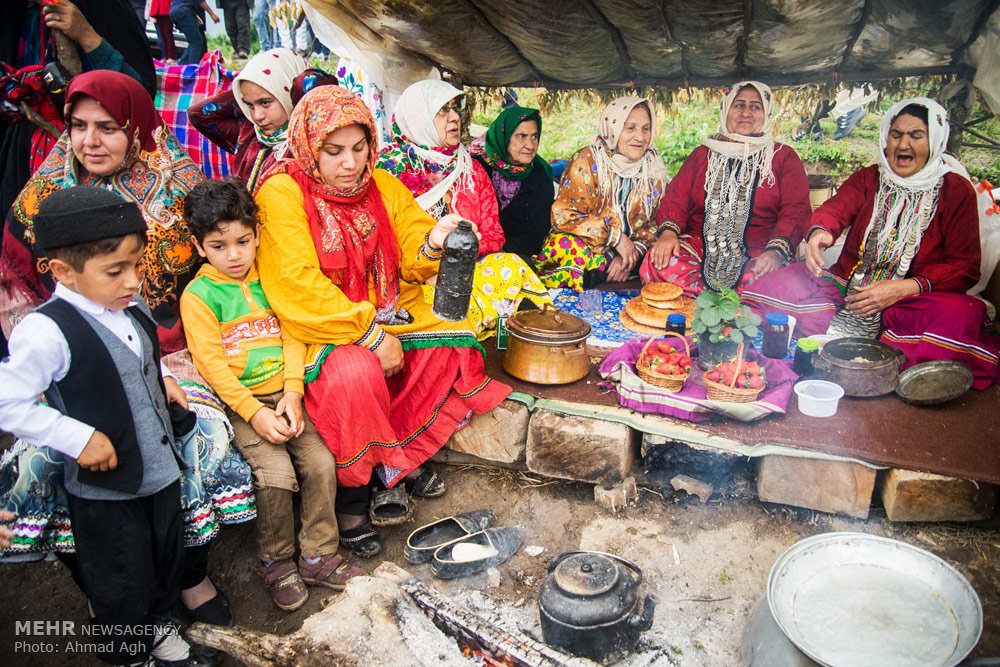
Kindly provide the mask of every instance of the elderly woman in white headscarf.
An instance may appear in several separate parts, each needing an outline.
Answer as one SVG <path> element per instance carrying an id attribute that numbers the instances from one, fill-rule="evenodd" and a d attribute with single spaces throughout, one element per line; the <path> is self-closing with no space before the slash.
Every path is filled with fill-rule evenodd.
<path id="1" fill-rule="evenodd" d="M 545 288 L 529 266 L 516 254 L 500 252 L 505 242 L 504 232 L 500 223 L 497 199 L 489 176 L 461 142 L 461 115 L 465 105 L 465 94 L 444 81 L 427 80 L 413 83 L 401 95 L 394 112 L 391 142 L 380 153 L 377 166 L 393 174 L 412 192 L 420 206 L 438 220 L 452 216 L 473 221 L 481 237 L 469 315 L 479 339 L 491 335 L 499 317 L 512 315 L 525 298 L 536 305 L 552 302 Z M 433 284 L 425 287 L 427 299 L 433 299 Z"/>
<path id="2" fill-rule="evenodd" d="M 338 84 L 336 77 L 318 69 L 311 69 L 303 58 L 290 49 L 278 48 L 257 54 L 249 60 L 234 80 L 231 88 L 212 97 L 195 102 L 188 110 L 188 117 L 193 127 L 212 142 L 233 156 L 233 173 L 253 191 L 261 175 L 285 154 L 287 125 L 294 105 L 306 92 L 319 85 Z"/>
<path id="3" fill-rule="evenodd" d="M 669 179 L 665 164 L 651 143 L 656 133 L 655 113 L 651 101 L 638 97 L 621 97 L 611 102 L 603 112 L 595 140 L 575 154 L 563 172 L 558 196 L 552 208 L 552 230 L 535 262 L 543 282 L 550 287 L 570 287 L 578 291 L 603 282 L 623 282 L 636 273 L 654 238 L 654 215 Z"/>
<path id="4" fill-rule="evenodd" d="M 657 215 L 657 239 L 639 272 L 644 282 L 667 282 L 681 285 L 687 294 L 696 295 L 705 289 L 742 288 L 793 260 L 810 216 L 808 179 L 802 164 L 794 150 L 773 140 L 771 122 L 773 98 L 769 87 L 757 81 L 741 81 L 727 90 L 720 107 L 720 131 L 708 137 L 687 158 L 662 199 Z"/>
<path id="5" fill-rule="evenodd" d="M 933 359 L 960 360 L 974 371 L 974 387 L 982 389 L 997 381 L 998 347 L 995 337 L 982 334 L 986 305 L 964 293 L 979 280 L 981 254 L 976 196 L 963 166 L 944 153 L 950 128 L 944 108 L 932 100 L 920 97 L 900 101 L 888 110 L 881 123 L 879 161 L 854 173 L 829 200 L 813 213 L 807 235 L 806 263 L 793 265 L 771 274 L 743 292 L 743 300 L 759 312 L 783 312 L 796 315 L 798 335 L 827 334 L 876 338 L 903 351 L 907 359 L 902 368 Z M 848 227 L 843 250 L 832 268 L 825 269 L 821 253 Z"/>

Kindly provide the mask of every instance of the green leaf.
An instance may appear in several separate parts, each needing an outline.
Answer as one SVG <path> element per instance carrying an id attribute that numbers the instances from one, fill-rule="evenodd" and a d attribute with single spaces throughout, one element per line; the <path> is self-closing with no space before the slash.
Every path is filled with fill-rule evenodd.
<path id="1" fill-rule="evenodd" d="M 745 326 L 739 328 L 743 335 L 747 336 L 749 338 L 754 338 L 759 332 L 757 327 L 749 326 Z"/>
<path id="2" fill-rule="evenodd" d="M 736 326 L 741 327 L 746 326 L 752 323 L 752 319 L 744 315 L 735 317 L 735 322 Z"/>
<path id="3" fill-rule="evenodd" d="M 722 304 L 719 308 L 722 319 L 727 320 L 732 320 L 737 317 L 737 314 L 739 309 L 737 305 L 729 302 Z"/>
<path id="4" fill-rule="evenodd" d="M 743 335 L 739 330 L 735 329 L 730 332 L 729 337 L 731 341 L 738 344 L 743 342 Z"/>
<path id="5" fill-rule="evenodd" d="M 713 308 L 705 311 L 702 315 L 701 319 L 707 326 L 712 327 L 718 325 L 722 319 L 721 315 L 718 309 Z"/>
<path id="6" fill-rule="evenodd" d="M 716 343 L 720 342 L 722 338 L 720 334 L 718 333 L 712 333 L 709 338 L 709 339 L 712 343 Z"/>
<path id="7" fill-rule="evenodd" d="M 707 329 L 705 324 L 699 320 L 694 320 L 692 323 L 692 330 L 697 333 L 704 333 Z"/>
<path id="8" fill-rule="evenodd" d="M 695 301 L 695 305 L 702 308 L 711 306 L 716 304 L 715 293 L 709 290 L 706 290 L 699 294 Z"/>

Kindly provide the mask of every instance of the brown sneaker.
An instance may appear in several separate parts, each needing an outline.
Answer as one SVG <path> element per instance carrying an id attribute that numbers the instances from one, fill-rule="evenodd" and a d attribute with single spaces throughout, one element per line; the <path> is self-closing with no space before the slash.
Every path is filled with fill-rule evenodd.
<path id="1" fill-rule="evenodd" d="M 290 559 L 282 559 L 264 567 L 264 576 L 273 601 L 277 607 L 285 611 L 292 611 L 301 607 L 308 600 L 308 591 L 294 562 Z"/>
<path id="2" fill-rule="evenodd" d="M 319 560 L 314 563 L 309 563 L 300 557 L 298 566 L 303 581 L 307 584 L 325 586 L 335 590 L 343 590 L 350 579 L 359 576 L 366 576 L 365 571 L 358 567 L 349 565 L 340 554 L 334 553 L 320 556 Z"/>

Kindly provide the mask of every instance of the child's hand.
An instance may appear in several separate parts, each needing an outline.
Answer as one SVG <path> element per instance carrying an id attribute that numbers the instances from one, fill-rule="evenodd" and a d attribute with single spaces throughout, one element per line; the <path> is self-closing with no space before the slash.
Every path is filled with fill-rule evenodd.
<path id="1" fill-rule="evenodd" d="M 183 408 L 188 409 L 188 402 L 185 393 L 174 378 L 168 376 L 163 379 L 167 403 L 176 402 Z"/>
<path id="2" fill-rule="evenodd" d="M 291 427 L 287 424 L 284 418 L 280 416 L 273 410 L 267 407 L 263 407 L 253 415 L 250 421 L 250 425 L 254 428 L 255 432 L 267 441 L 277 445 L 285 443 L 292 436 L 294 432 Z"/>
<path id="3" fill-rule="evenodd" d="M 106 435 L 99 431 L 95 430 L 77 459 L 78 465 L 92 471 L 107 471 L 115 469 L 118 464 L 116 453 L 112 444 Z"/>
<path id="4" fill-rule="evenodd" d="M 0 524 L 0 548 L 7 548 L 11 546 L 11 539 L 14 535 L 13 531 L 5 525 Z M 5 522 L 15 520 L 15 514 L 12 512 L 0 510 L 0 521 Z"/>
<path id="5" fill-rule="evenodd" d="M 275 411 L 278 415 L 284 415 L 287 420 L 292 430 L 295 437 L 301 435 L 304 429 L 304 419 L 302 407 L 302 395 L 295 392 L 286 392 L 278 402 Z"/>

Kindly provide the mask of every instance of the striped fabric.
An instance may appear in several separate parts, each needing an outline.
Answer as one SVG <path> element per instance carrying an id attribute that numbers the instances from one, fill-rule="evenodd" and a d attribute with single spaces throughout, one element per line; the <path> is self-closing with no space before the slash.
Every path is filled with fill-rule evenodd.
<path id="1" fill-rule="evenodd" d="M 187 109 L 194 102 L 214 95 L 230 88 L 236 72 L 225 70 L 221 53 L 216 50 L 206 53 L 199 64 L 167 66 L 164 62 L 153 59 L 158 77 L 158 84 L 155 107 L 182 147 L 201 168 L 209 179 L 227 178 L 232 172 L 232 156 L 213 144 L 190 125 L 187 116 Z"/>
<path id="2" fill-rule="evenodd" d="M 751 350 L 746 357 L 761 364 L 766 370 L 767 385 L 756 401 L 745 403 L 716 402 L 707 399 L 701 371 L 696 364 L 692 365 L 690 378 L 679 392 L 673 393 L 644 381 L 636 374 L 635 364 L 646 341 L 629 341 L 607 356 L 600 366 L 600 375 L 610 382 L 618 396 L 620 405 L 644 413 L 655 413 L 699 423 L 720 415 L 744 422 L 754 421 L 773 414 L 782 414 L 786 412 L 797 376 L 791 369 L 792 360 L 776 360 L 767 358 Z"/>

